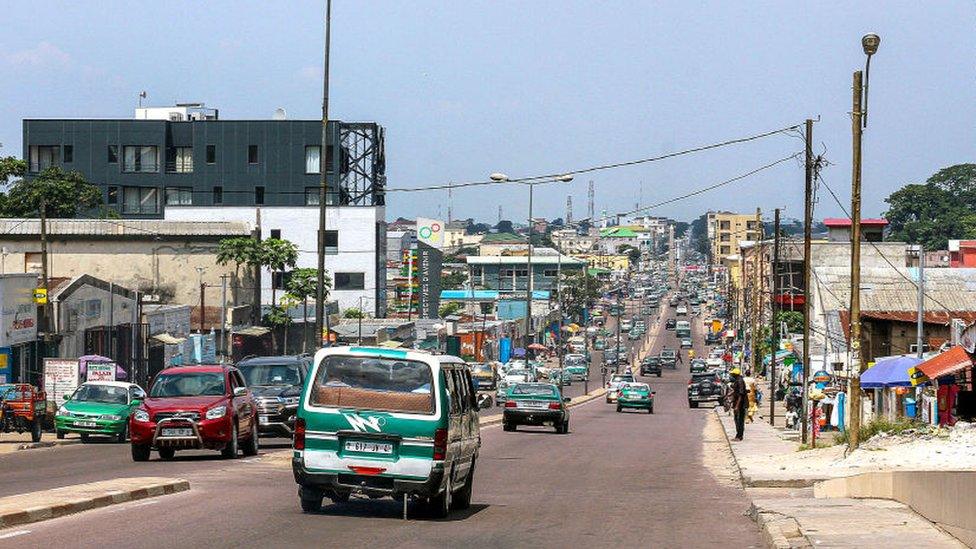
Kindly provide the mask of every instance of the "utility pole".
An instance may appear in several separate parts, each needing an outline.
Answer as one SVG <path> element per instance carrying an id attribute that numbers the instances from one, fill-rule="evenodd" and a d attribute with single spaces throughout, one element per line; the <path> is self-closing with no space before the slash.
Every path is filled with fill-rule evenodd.
<path id="1" fill-rule="evenodd" d="M 223 356 L 227 357 L 227 345 L 228 339 L 227 334 L 228 330 L 227 323 L 227 279 L 231 276 L 228 274 L 221 274 L 221 330 L 220 351 Z"/>
<path id="2" fill-rule="evenodd" d="M 772 342 L 770 372 L 770 425 L 775 426 L 775 409 L 777 381 L 777 353 L 780 341 L 779 326 L 776 313 L 778 308 L 777 304 L 780 294 L 779 271 L 780 233 L 780 209 L 776 207 L 774 215 L 774 243 L 772 273 L 771 328 L 771 338 Z"/>
<path id="3" fill-rule="evenodd" d="M 813 206 L 812 200 L 814 172 L 812 147 L 813 141 L 813 119 L 807 119 L 805 130 L 805 198 L 804 225 L 804 269 L 803 276 L 804 298 L 804 311 L 802 365 L 803 369 L 802 380 L 802 409 L 800 413 L 802 432 L 802 442 L 806 444 L 808 436 L 808 419 L 807 415 L 808 395 L 808 381 L 810 376 L 811 316 L 811 300 L 812 244 L 812 228 Z M 826 346 L 824 352 L 824 362 L 826 362 Z"/>
<path id="4" fill-rule="evenodd" d="M 924 290 L 925 280 L 924 276 L 925 256 L 924 245 L 918 244 L 918 274 L 917 299 L 918 304 L 917 321 L 917 358 L 922 359 L 924 352 L 924 310 L 925 306 L 924 299 Z"/>
<path id="5" fill-rule="evenodd" d="M 205 283 L 201 281 L 199 286 L 200 288 L 200 305 L 199 328 L 199 333 L 204 335 L 205 331 Z"/>
<path id="6" fill-rule="evenodd" d="M 526 353 L 526 358 L 528 358 L 529 345 L 533 342 L 532 323 L 532 283 L 533 279 L 532 264 L 533 245 L 532 244 L 533 222 L 532 218 L 533 210 L 533 194 L 534 184 L 529 181 L 528 220 L 529 225 L 527 233 L 528 238 L 527 257 L 526 309 L 525 320 L 525 340 L 524 345 Z"/>
<path id="7" fill-rule="evenodd" d="M 763 245 L 763 237 L 761 213 L 761 209 L 757 207 L 755 220 L 756 226 L 756 238 L 754 248 L 754 271 L 755 279 L 752 300 L 753 305 L 751 338 L 752 360 L 752 368 L 754 376 L 758 374 L 762 359 L 760 349 L 761 338 L 759 336 L 759 332 L 762 321 L 763 291 L 764 286 L 763 279 L 764 274 L 762 265 Z"/>
<path id="8" fill-rule="evenodd" d="M 853 75 L 852 144 L 851 267 L 850 296 L 850 388 L 851 414 L 848 434 L 849 450 L 853 451 L 859 444 L 859 431 L 861 423 L 862 407 L 860 377 L 863 370 L 861 355 L 860 282 L 861 193 L 861 185 L 862 107 L 863 90 L 862 85 L 863 71 L 856 71 Z"/>
<path id="9" fill-rule="evenodd" d="M 257 325 L 261 322 L 262 312 L 262 270 L 260 265 L 253 266 L 253 275 L 254 285 L 252 297 L 253 303 L 251 312 L 252 324 Z M 255 214 L 255 227 L 252 231 L 252 238 L 255 242 L 256 247 L 260 246 L 262 238 L 261 215 L 261 209 L 257 208 Z"/>
<path id="10" fill-rule="evenodd" d="M 42 191 L 39 200 L 40 229 L 41 247 L 41 276 L 40 287 L 43 288 L 46 299 L 43 309 L 44 313 L 43 340 L 44 338 L 45 346 L 42 356 L 48 352 L 47 345 L 51 340 L 51 334 L 57 329 L 53 327 L 51 300 L 48 291 L 49 267 L 48 256 L 47 222 L 45 197 Z"/>
<path id="11" fill-rule="evenodd" d="M 320 158 L 319 226 L 318 239 L 317 275 L 315 321 L 316 338 L 320 343 L 324 332 L 328 334 L 330 330 L 328 317 L 326 313 L 325 272 L 325 251 L 326 241 L 328 188 L 327 171 L 328 164 L 327 160 L 329 148 L 328 116 L 329 96 L 329 75 L 331 16 L 331 0 L 326 0 L 323 86 L 322 119 Z"/>

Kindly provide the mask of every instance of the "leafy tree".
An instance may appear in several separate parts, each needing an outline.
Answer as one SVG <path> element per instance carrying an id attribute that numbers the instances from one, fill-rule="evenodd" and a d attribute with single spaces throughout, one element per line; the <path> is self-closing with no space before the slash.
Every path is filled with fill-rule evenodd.
<path id="1" fill-rule="evenodd" d="M 75 218 L 79 212 L 100 206 L 102 202 L 101 192 L 97 186 L 87 181 L 82 173 L 74 171 L 66 172 L 56 165 L 46 169 L 31 180 L 19 179 L 11 184 L 2 203 L 3 209 L 0 213 L 3 217 L 31 217 L 39 214 L 41 198 L 45 200 L 46 216 L 53 218 Z M 7 176 L 21 174 L 26 168 L 19 161 L 8 157 L 0 161 L 3 165 L 0 169 L 0 179 L 5 181 Z"/>
<path id="2" fill-rule="evenodd" d="M 563 276 L 560 295 L 566 314 L 575 318 L 581 318 L 585 309 L 591 307 L 601 295 L 601 284 L 599 280 L 582 272 L 567 272 Z"/>
<path id="3" fill-rule="evenodd" d="M 314 268 L 299 268 L 292 271 L 285 285 L 286 297 L 293 299 L 303 304 L 303 316 L 307 324 L 308 314 L 308 299 L 317 295 L 317 278 L 318 270 Z M 324 291 L 326 298 L 331 288 L 331 278 L 326 274 L 324 278 Z M 303 331 L 303 351 L 307 351 L 308 335 L 307 325 Z"/>
<path id="4" fill-rule="evenodd" d="M 704 213 L 698 218 L 691 222 L 690 228 L 691 232 L 691 243 L 696 251 L 706 257 L 711 256 L 711 248 L 708 244 L 708 214 Z"/>
<path id="5" fill-rule="evenodd" d="M 463 308 L 462 303 L 450 301 L 443 304 L 439 307 L 438 314 L 442 318 L 455 314 Z"/>
<path id="6" fill-rule="evenodd" d="M 627 244 L 623 244 L 617 247 L 617 254 L 627 254 L 631 263 L 636 263 L 640 260 L 641 254 L 640 250 L 632 245 Z"/>
<path id="7" fill-rule="evenodd" d="M 467 225 L 465 232 L 468 235 L 481 234 L 486 233 L 492 228 L 491 225 L 484 223 L 472 223 Z"/>
<path id="8" fill-rule="evenodd" d="M 257 241 L 249 237 L 235 237 L 221 240 L 218 244 L 216 262 L 220 265 L 225 265 L 233 262 L 235 266 L 235 283 L 232 289 L 234 303 L 238 304 L 238 292 L 240 285 L 240 270 L 242 266 L 254 267 L 260 265 L 260 247 Z"/>
<path id="9" fill-rule="evenodd" d="M 277 330 L 284 327 L 284 348 L 282 352 L 287 353 L 287 329 L 292 323 L 292 317 L 287 313 L 288 303 L 283 303 L 282 305 L 272 304 L 269 310 L 264 316 L 262 320 L 264 325 L 272 329 L 273 346 L 277 349 Z"/>
<path id="10" fill-rule="evenodd" d="M 928 250 L 946 249 L 949 239 L 976 238 L 976 164 L 959 164 L 941 170 L 929 178 L 925 184 L 909 184 L 891 194 L 886 200 L 890 208 L 884 215 L 889 222 L 890 235 L 892 239 L 921 244 Z"/>
<path id="11" fill-rule="evenodd" d="M 272 272 L 272 277 L 276 273 L 281 273 L 287 269 L 295 267 L 298 257 L 298 250 L 296 245 L 288 240 L 273 238 L 261 241 L 260 246 L 259 257 L 260 264 L 266 267 Z M 276 288 L 272 284 L 272 303 L 276 302 Z"/>
<path id="12" fill-rule="evenodd" d="M 11 156 L 0 157 L 0 185 L 4 184 L 12 177 L 21 177 L 26 174 L 28 166 L 27 161 Z"/>
<path id="13" fill-rule="evenodd" d="M 779 311 L 776 316 L 776 322 L 781 323 L 785 322 L 787 330 L 791 333 L 799 333 L 803 331 L 804 319 L 803 313 L 799 311 Z"/>
<path id="14" fill-rule="evenodd" d="M 366 317 L 365 313 L 361 309 L 357 308 L 348 308 L 343 311 L 343 318 L 352 319 L 361 319 Z"/>
<path id="15" fill-rule="evenodd" d="M 690 223 L 681 221 L 675 221 L 674 224 L 674 233 L 676 238 L 679 238 L 683 237 L 690 227 Z"/>
<path id="16" fill-rule="evenodd" d="M 496 231 L 500 233 L 514 233 L 514 228 L 512 222 L 508 220 L 501 220 L 495 227 Z"/>
<path id="17" fill-rule="evenodd" d="M 468 278 L 464 272 L 452 272 L 447 275 L 442 277 L 441 282 L 441 288 L 451 290 L 462 289 Z"/>

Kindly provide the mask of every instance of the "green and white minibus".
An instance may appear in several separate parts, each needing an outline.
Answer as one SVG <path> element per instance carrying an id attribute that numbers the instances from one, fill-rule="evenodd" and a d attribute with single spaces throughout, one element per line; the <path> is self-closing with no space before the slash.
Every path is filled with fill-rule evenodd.
<path id="1" fill-rule="evenodd" d="M 322 349 L 316 353 L 313 369 L 304 384 L 295 426 L 292 463 L 302 508 L 306 512 L 319 511 L 326 496 L 334 502 L 345 502 L 353 492 L 373 497 L 390 496 L 399 501 L 409 498 L 423 502 L 435 516 L 445 517 L 450 510 L 467 508 L 470 504 L 475 467 L 481 442 L 476 388 L 468 367 L 459 357 L 439 356 L 417 351 L 371 347 L 339 347 Z"/>

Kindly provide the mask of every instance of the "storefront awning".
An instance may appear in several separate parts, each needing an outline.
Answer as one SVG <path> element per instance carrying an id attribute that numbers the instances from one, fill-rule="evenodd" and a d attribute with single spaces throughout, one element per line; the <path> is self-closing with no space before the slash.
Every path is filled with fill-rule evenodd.
<path id="1" fill-rule="evenodd" d="M 186 339 L 173 336 L 170 334 L 165 332 L 151 336 L 151 339 L 157 342 L 167 345 L 175 345 L 183 343 Z"/>
<path id="2" fill-rule="evenodd" d="M 973 363 L 969 355 L 963 347 L 959 346 L 955 346 L 946 351 L 920 364 L 918 367 L 929 379 L 934 379 L 955 373 L 966 368 L 971 367 Z"/>

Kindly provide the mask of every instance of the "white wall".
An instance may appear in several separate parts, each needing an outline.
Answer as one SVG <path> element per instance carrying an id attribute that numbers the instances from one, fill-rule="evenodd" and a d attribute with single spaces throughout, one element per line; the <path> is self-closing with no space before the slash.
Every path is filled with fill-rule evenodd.
<path id="1" fill-rule="evenodd" d="M 386 210 L 382 207 L 333 207 L 327 209 L 327 230 L 339 230 L 338 244 L 339 254 L 326 256 L 326 271 L 331 275 L 336 272 L 364 272 L 364 290 L 333 290 L 330 298 L 338 301 L 340 310 L 359 307 L 362 297 L 363 308 L 377 315 L 378 296 L 382 296 L 385 289 L 385 277 L 377 281 L 376 223 L 384 220 Z M 295 243 L 300 250 L 297 267 L 317 268 L 317 255 L 318 207 L 271 207 L 261 206 L 262 239 L 270 238 L 272 229 L 281 230 L 281 238 Z M 239 221 L 255 224 L 257 207 L 181 207 L 167 206 L 164 211 L 166 220 L 197 221 Z M 264 303 L 271 303 L 271 272 L 263 272 L 262 277 L 262 299 Z M 385 234 L 380 239 L 385 248 Z M 385 263 L 385 253 L 378 258 Z"/>

